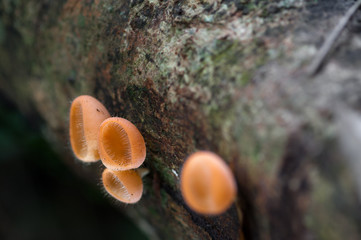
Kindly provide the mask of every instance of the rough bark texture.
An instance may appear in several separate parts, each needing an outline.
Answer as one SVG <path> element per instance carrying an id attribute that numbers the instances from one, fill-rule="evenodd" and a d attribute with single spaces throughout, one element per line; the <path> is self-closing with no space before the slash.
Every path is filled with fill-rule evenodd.
<path id="1" fill-rule="evenodd" d="M 1 0 L 0 7 L 0 90 L 12 98 L 23 112 L 31 116 L 36 112 L 45 120 L 48 137 L 71 167 L 96 183 L 100 175 L 100 163 L 86 168 L 74 162 L 68 142 L 68 116 L 70 101 L 78 95 L 89 94 L 103 102 L 113 116 L 121 116 L 133 122 L 143 134 L 147 147 L 146 165 L 151 173 L 144 179 L 145 187 L 144 195 L 139 205 L 122 207 L 153 239 L 344 239 L 361 239 L 360 189 L 358 140 L 360 140 L 361 82 L 361 47 L 360 22 L 354 19 L 331 52 L 322 71 L 315 77 L 307 77 L 305 69 L 330 31 L 354 2 L 350 0 L 276 0 L 272 1 L 250 0 L 47 0 Z M 192 212 L 185 204 L 179 191 L 179 174 L 185 158 L 196 150 L 209 150 L 218 154 L 228 162 L 235 174 L 239 188 L 237 202 L 224 215 L 213 217 L 202 216 Z"/>

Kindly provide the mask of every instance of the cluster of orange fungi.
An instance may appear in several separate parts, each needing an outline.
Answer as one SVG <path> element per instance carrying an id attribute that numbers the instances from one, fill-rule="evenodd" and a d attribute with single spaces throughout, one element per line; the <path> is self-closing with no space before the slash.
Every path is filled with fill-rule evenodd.
<path id="1" fill-rule="evenodd" d="M 85 162 L 94 162 L 100 159 L 106 168 L 102 175 L 102 179 L 104 187 L 109 194 L 118 200 L 125 203 L 135 203 L 139 201 L 142 195 L 143 189 L 143 185 L 140 173 L 136 169 L 144 162 L 146 155 L 146 149 L 144 139 L 138 130 L 132 123 L 125 119 L 116 117 L 111 117 L 106 108 L 96 99 L 90 96 L 84 95 L 76 98 L 72 103 L 70 113 L 70 140 L 73 151 L 76 157 Z"/>
<path id="2" fill-rule="evenodd" d="M 102 175 L 103 184 L 107 192 L 116 199 L 125 203 L 135 203 L 140 200 L 143 190 L 142 176 L 145 171 L 144 169 L 136 169 L 144 162 L 146 155 L 146 149 L 144 140 L 141 134 L 138 130 L 132 123 L 125 119 L 116 117 L 111 117 L 106 108 L 97 100 L 90 96 L 83 95 L 76 98 L 72 103 L 70 113 L 70 140 L 73 151 L 77 158 L 85 162 L 93 162 L 100 159 L 106 168 Z M 188 206 L 193 210 L 201 214 L 212 215 L 220 214 L 226 211 L 231 205 L 235 199 L 237 191 L 236 184 L 232 172 L 225 162 L 218 156 L 212 152 L 201 151 L 193 154 L 185 161 L 181 175 L 181 192 L 184 199 Z"/>

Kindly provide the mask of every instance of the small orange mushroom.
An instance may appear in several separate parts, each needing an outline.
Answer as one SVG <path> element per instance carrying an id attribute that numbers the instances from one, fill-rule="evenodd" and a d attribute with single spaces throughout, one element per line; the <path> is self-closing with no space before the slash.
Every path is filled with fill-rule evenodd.
<path id="1" fill-rule="evenodd" d="M 71 105 L 70 114 L 70 140 L 73 151 L 77 158 L 85 162 L 93 162 L 99 160 L 100 158 L 98 151 L 98 133 L 100 125 L 104 120 L 110 117 L 110 115 L 106 108 L 96 99 L 90 96 L 83 95 L 74 99 Z"/>
<path id="2" fill-rule="evenodd" d="M 220 157 L 213 153 L 205 151 L 201 151 L 195 153 L 188 157 L 183 167 L 181 175 L 181 191 L 184 199 L 188 206 L 195 211 L 201 214 L 207 214 L 211 215 L 220 214 L 227 210 L 235 199 L 237 190 L 235 179 L 230 169 L 224 161 Z"/>
<path id="3" fill-rule="evenodd" d="M 99 153 L 102 161 L 104 165 L 108 168 L 112 170 L 127 170 L 137 168 L 144 162 L 146 155 L 146 149 L 144 140 L 140 132 L 132 123 L 125 119 L 117 117 L 113 117 L 107 119 L 101 124 L 99 134 Z"/>
<path id="4" fill-rule="evenodd" d="M 135 170 L 119 171 L 114 171 L 107 169 L 105 169 L 102 175 L 103 184 L 107 192 L 112 196 L 118 200 L 125 203 L 135 203 L 139 201 L 142 195 L 143 189 L 143 185 L 141 177 Z"/>

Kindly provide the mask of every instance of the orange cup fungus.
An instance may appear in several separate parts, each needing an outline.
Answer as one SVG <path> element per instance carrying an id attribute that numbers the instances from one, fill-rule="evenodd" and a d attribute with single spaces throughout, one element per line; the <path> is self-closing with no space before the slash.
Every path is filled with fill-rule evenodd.
<path id="1" fill-rule="evenodd" d="M 98 136 L 99 128 L 102 122 L 106 119 L 110 117 L 110 115 L 106 108 L 96 99 L 90 96 L 83 95 L 74 99 L 71 105 L 70 114 L 70 140 L 73 151 L 77 158 L 85 162 L 93 162 L 99 160 L 100 158 L 98 151 Z"/>
<path id="2" fill-rule="evenodd" d="M 101 124 L 99 132 L 99 153 L 103 164 L 109 169 L 117 171 L 122 170 L 127 170 L 137 168 L 144 162 L 146 155 L 146 149 L 144 140 L 141 134 L 138 130 L 132 123 L 125 119 L 117 117 L 113 117 L 107 119 Z"/>
<path id="3" fill-rule="evenodd" d="M 183 167 L 181 175 L 181 191 L 184 199 L 188 206 L 195 211 L 201 214 L 206 214 L 213 215 L 220 214 L 227 210 L 235 199 L 237 190 L 235 179 L 230 169 L 224 161 L 220 157 L 213 153 L 205 151 L 201 151 L 195 153 L 188 157 Z"/>
<path id="4" fill-rule="evenodd" d="M 143 189 L 143 185 L 141 177 L 135 170 L 118 171 L 114 171 L 107 169 L 105 169 L 102 175 L 103 184 L 107 192 L 112 196 L 118 200 L 125 203 L 135 203 L 139 201 L 142 195 Z"/>

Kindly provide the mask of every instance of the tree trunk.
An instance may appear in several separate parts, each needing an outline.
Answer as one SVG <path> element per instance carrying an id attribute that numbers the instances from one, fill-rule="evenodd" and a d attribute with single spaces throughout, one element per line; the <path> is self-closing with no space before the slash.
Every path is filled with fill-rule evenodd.
<path id="1" fill-rule="evenodd" d="M 353 4 L 352 0 L 319 1 L 291 0 L 259 1 L 255 0 L 57 0 L 2 0 L 0 6 L 0 90 L 11 98 L 26 115 L 31 116 L 36 112 L 45 120 L 48 137 L 67 163 L 79 173 L 88 176 L 96 184 L 99 178 L 99 163 L 87 169 L 74 163 L 68 141 L 68 114 L 71 100 L 79 95 L 86 94 L 96 97 L 107 107 L 111 115 L 124 117 L 134 123 L 142 133 L 146 142 L 147 154 L 144 166 L 150 169 L 150 174 L 144 178 L 145 189 L 142 199 L 135 207 L 125 207 L 126 212 L 155 239 L 344 239 L 361 239 L 361 230 L 359 158 L 361 95 L 361 47 L 360 22 L 354 17 L 329 53 L 320 72 L 310 78 L 307 68 L 332 29 Z M 218 154 L 230 165 L 238 183 L 238 195 L 235 204 L 224 214 L 212 217 L 199 215 L 187 207 L 180 194 L 179 177 L 182 165 L 186 157 L 197 150 L 209 150 Z"/>

